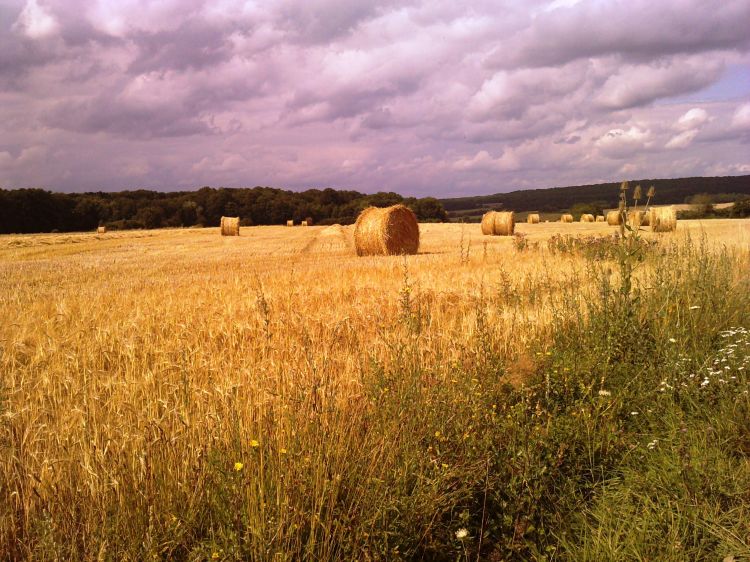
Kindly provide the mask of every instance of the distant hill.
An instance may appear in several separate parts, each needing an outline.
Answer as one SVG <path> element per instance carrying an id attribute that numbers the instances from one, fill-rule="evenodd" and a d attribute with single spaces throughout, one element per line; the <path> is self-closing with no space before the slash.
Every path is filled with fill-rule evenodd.
<path id="1" fill-rule="evenodd" d="M 521 190 L 491 195 L 441 199 L 444 208 L 454 217 L 460 216 L 469 217 L 480 214 L 490 208 L 500 208 L 517 211 L 559 212 L 581 204 L 596 204 L 603 208 L 617 206 L 619 194 L 619 181 L 600 184 Z M 644 193 L 651 185 L 655 186 L 656 194 L 653 203 L 657 205 L 685 203 L 688 197 L 704 193 L 716 196 L 730 198 L 739 194 L 750 195 L 750 175 L 743 176 L 713 177 L 695 177 L 675 179 L 642 179 L 629 181 L 631 188 L 640 183 Z"/>

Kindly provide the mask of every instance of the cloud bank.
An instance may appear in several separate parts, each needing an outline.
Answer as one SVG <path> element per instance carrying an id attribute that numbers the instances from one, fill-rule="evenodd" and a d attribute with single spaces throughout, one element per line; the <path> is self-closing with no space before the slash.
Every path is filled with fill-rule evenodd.
<path id="1" fill-rule="evenodd" d="M 467 5 L 447 1 L 279 0 L 275 2 L 184 0 L 8 0 L 0 6 L 0 188 L 39 186 L 56 190 L 183 189 L 204 185 L 354 188 L 363 191 L 392 190 L 411 195 L 455 196 L 628 178 L 742 173 L 750 163 L 750 93 L 730 83 L 738 68 L 750 72 L 750 0 L 727 0 L 717 7 L 697 0 L 631 1 L 478 1 Z"/>

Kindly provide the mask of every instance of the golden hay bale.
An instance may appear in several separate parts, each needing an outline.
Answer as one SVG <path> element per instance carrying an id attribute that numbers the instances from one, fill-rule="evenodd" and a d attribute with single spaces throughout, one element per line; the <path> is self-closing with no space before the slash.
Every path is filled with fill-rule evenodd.
<path id="1" fill-rule="evenodd" d="M 567 223 L 572 223 L 573 221 L 574 220 L 572 215 L 570 214 L 562 214 L 561 217 L 560 222 Z"/>
<path id="2" fill-rule="evenodd" d="M 240 220 L 239 217 L 226 217 L 222 216 L 220 225 L 221 231 L 221 236 L 239 236 L 240 232 L 240 228 L 239 224 Z"/>
<path id="3" fill-rule="evenodd" d="M 643 226 L 650 226 L 650 214 L 651 216 L 650 210 L 642 211 L 641 221 L 640 225 Z"/>
<path id="4" fill-rule="evenodd" d="M 403 205 L 399 204 L 387 208 L 369 207 L 361 212 L 356 221 L 354 229 L 354 238 L 357 256 L 372 255 L 391 255 L 416 254 L 419 247 L 419 227 L 416 216 L 411 209 Z"/>
<path id="5" fill-rule="evenodd" d="M 604 216 L 602 215 L 597 215 L 596 217 L 596 221 L 594 222 L 605 222 L 606 220 Z"/>
<path id="6" fill-rule="evenodd" d="M 532 224 L 537 224 L 540 222 L 540 218 L 539 214 L 534 213 L 536 214 L 529 214 L 527 218 L 527 223 Z"/>
<path id="7" fill-rule="evenodd" d="M 513 235 L 515 226 L 515 216 L 513 211 L 505 212 L 489 211 L 482 217 L 481 230 L 484 235 L 495 235 L 508 236 Z"/>
<path id="8" fill-rule="evenodd" d="M 287 220 L 285 225 L 289 227 L 294 226 L 294 221 L 292 220 Z"/>
<path id="9" fill-rule="evenodd" d="M 302 220 L 304 221 L 301 221 L 301 226 L 306 227 L 308 226 L 308 224 L 306 220 Z"/>
<path id="10" fill-rule="evenodd" d="M 651 228 L 653 232 L 668 232 L 676 230 L 677 217 L 674 208 L 670 206 L 671 207 L 659 207 L 651 209 L 649 220 Z"/>
<path id="11" fill-rule="evenodd" d="M 606 221 L 608 225 L 613 226 L 619 225 L 622 221 L 620 211 L 618 210 L 614 210 L 608 212 L 606 216 Z"/>
<path id="12" fill-rule="evenodd" d="M 494 216 L 496 213 L 496 211 L 489 211 L 482 216 L 481 225 L 481 230 L 483 235 L 490 235 L 494 234 Z"/>
<path id="13" fill-rule="evenodd" d="M 580 222 L 595 222 L 595 220 L 594 215 L 590 214 L 582 214 L 580 218 Z"/>
<path id="14" fill-rule="evenodd" d="M 97 229 L 97 234 L 103 234 L 107 232 L 107 230 L 106 226 L 99 226 Z"/>
<path id="15" fill-rule="evenodd" d="M 633 210 L 635 211 L 629 211 L 627 215 L 627 223 L 634 227 L 638 227 L 642 226 L 645 214 L 644 211 L 639 211 Z"/>
<path id="16" fill-rule="evenodd" d="M 342 226 L 338 223 L 329 226 L 323 229 L 320 233 L 320 237 L 333 236 L 339 236 L 344 235 L 344 230 Z"/>
<path id="17" fill-rule="evenodd" d="M 493 234 L 503 236 L 511 236 L 514 234 L 515 224 L 515 218 L 513 210 L 508 212 L 495 212 L 493 224 L 494 225 Z"/>

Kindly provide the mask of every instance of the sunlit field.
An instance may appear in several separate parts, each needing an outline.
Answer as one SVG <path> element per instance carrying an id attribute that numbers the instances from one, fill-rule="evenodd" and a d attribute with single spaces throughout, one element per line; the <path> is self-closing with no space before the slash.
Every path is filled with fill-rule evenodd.
<path id="1" fill-rule="evenodd" d="M 0 236 L 0 553 L 11 560 L 514 560 L 691 560 L 750 555 L 750 401 L 748 397 L 750 220 L 679 221 L 676 233 L 641 232 L 634 246 L 608 241 L 602 248 L 548 243 L 553 236 L 610 236 L 619 230 L 602 223 L 517 224 L 518 237 L 481 236 L 478 224 L 421 224 L 420 254 L 406 257 L 356 257 L 350 227 L 246 227 L 239 237 L 220 237 L 217 228 Z"/>

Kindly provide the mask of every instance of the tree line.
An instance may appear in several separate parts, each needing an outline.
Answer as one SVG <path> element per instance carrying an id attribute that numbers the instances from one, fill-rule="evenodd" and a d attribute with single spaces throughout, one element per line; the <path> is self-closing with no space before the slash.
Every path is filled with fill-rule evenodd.
<path id="1" fill-rule="evenodd" d="M 299 221 L 310 218 L 317 224 L 352 224 L 362 210 L 369 206 L 386 206 L 403 203 L 412 209 L 420 221 L 446 221 L 447 214 L 441 203 L 433 197 L 420 198 L 404 197 L 394 192 L 381 192 L 369 195 L 354 191 L 342 191 L 331 189 L 314 189 L 298 192 L 266 187 L 242 188 L 218 188 L 204 187 L 196 191 L 184 192 L 161 192 L 145 190 L 114 192 L 60 193 L 37 189 L 0 190 L 0 233 L 64 232 L 93 230 L 98 226 L 106 226 L 110 229 L 126 229 L 204 226 L 218 226 L 221 216 L 240 216 L 242 226 L 284 224 L 289 220 Z"/>
<path id="2" fill-rule="evenodd" d="M 540 189 L 521 190 L 491 195 L 443 199 L 439 200 L 448 212 L 457 216 L 477 213 L 486 208 L 502 208 L 518 211 L 559 212 L 570 209 L 573 204 L 587 204 L 600 209 L 617 207 L 619 194 L 619 182 Z M 658 205 L 683 203 L 688 198 L 697 194 L 705 194 L 712 196 L 724 195 L 733 197 L 726 200 L 727 202 L 741 199 L 741 195 L 750 195 L 750 175 L 743 176 L 711 177 L 696 177 L 673 179 L 650 179 L 630 180 L 631 187 L 640 184 L 645 189 L 653 185 L 656 191 L 656 196 L 653 202 Z"/>

